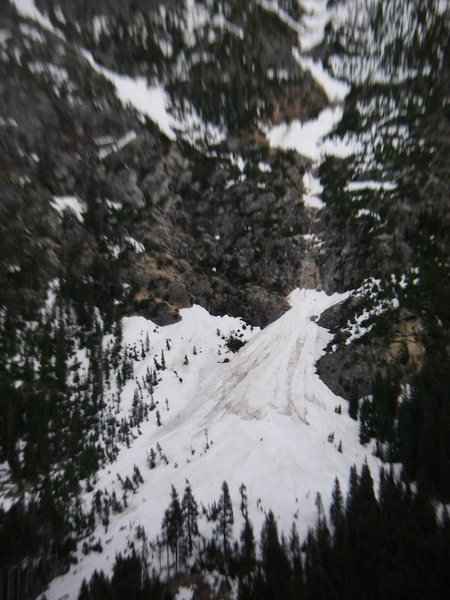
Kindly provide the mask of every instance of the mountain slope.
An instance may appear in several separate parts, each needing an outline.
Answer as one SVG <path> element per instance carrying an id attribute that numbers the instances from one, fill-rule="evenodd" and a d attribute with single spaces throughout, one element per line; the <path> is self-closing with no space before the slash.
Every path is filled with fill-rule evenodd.
<path id="1" fill-rule="evenodd" d="M 348 416 L 335 411 L 344 401 L 323 385 L 315 371 L 315 364 L 331 336 L 314 322 L 322 311 L 346 297 L 307 290 L 296 290 L 289 297 L 291 308 L 279 319 L 262 331 L 249 331 L 241 321 L 227 317 L 213 317 L 198 306 L 183 310 L 181 322 L 161 329 L 138 316 L 124 321 L 124 344 L 138 345 L 149 336 L 151 355 L 134 363 L 134 378 L 122 391 L 121 409 L 131 408 L 134 388 L 150 366 L 164 354 L 166 369 L 162 371 L 153 395 L 162 425 L 158 426 L 153 412 L 140 426 L 141 435 L 119 453 L 115 462 L 99 472 L 92 492 L 84 495 L 87 506 L 103 490 L 120 498 L 125 491 L 117 477 L 131 476 L 136 465 L 144 480 L 132 494 L 127 493 L 127 506 L 119 515 L 113 515 L 106 527 L 99 522 L 91 537 L 91 546 L 100 542 L 103 552 L 94 558 L 81 552 L 84 541 L 80 542 L 77 562 L 66 575 L 55 580 L 46 593 L 48 598 L 75 597 L 82 582 L 98 568 L 110 573 L 116 554 L 132 544 L 140 544 L 137 532 L 144 529 L 150 541 L 157 538 L 169 500 L 171 485 L 181 492 L 188 479 L 198 501 L 207 507 L 217 499 L 222 481 L 227 480 L 234 506 L 239 506 L 239 488 L 243 482 L 248 488 L 250 518 L 258 531 L 268 510 L 272 508 L 282 529 L 287 532 L 294 518 L 302 535 L 316 519 L 316 493 L 321 492 L 326 508 L 330 500 L 330 490 L 336 476 L 340 478 L 345 493 L 348 471 L 353 464 L 361 465 L 366 459 L 375 475 L 380 464 L 368 449 L 359 444 L 357 424 Z M 228 352 L 225 341 L 233 331 L 249 339 L 236 355 Z M 149 470 L 148 457 L 151 447 L 156 451 L 158 443 L 169 463 L 159 460 L 157 467 Z M 206 536 L 211 527 L 204 516 L 199 520 L 200 531 Z M 236 513 L 235 532 L 241 529 L 241 519 Z M 151 402 L 144 392 L 144 402 Z"/>
<path id="2" fill-rule="evenodd" d="M 305 585 L 329 579 L 316 576 L 334 543 L 354 566 L 366 557 L 370 565 L 411 539 L 400 527 L 420 521 L 421 552 L 440 547 L 441 530 L 429 501 L 450 499 L 450 406 L 448 402 L 449 296 L 448 276 L 449 10 L 441 1 L 397 0 L 386 6 L 379 0 L 250 0 L 243 5 L 233 0 L 154 0 L 86 2 L 82 0 L 5 0 L 0 17 L 0 494 L 0 593 L 36 597 L 54 577 L 50 597 L 76 596 L 82 579 L 99 567 L 111 574 L 116 552 L 140 551 L 165 578 L 178 562 L 178 545 L 169 543 L 169 516 L 177 513 L 173 483 L 181 494 L 188 477 L 200 506 L 201 539 L 183 569 L 199 570 L 205 583 L 213 570 L 230 597 L 254 598 L 236 586 L 256 576 L 254 594 L 260 599 L 266 528 L 279 526 L 286 538 L 292 520 L 298 523 L 304 555 L 291 548 L 291 571 L 312 568 L 299 576 Z M 332 516 L 330 530 L 324 517 L 335 475 L 344 487 L 352 463 L 359 465 L 361 476 L 352 469 L 344 516 L 357 522 L 353 551 Z M 238 574 L 245 512 L 241 483 L 248 485 L 248 516 L 263 534 L 251 575 Z M 225 498 L 229 488 L 235 512 L 233 556 L 227 558 Z M 359 544 L 386 508 L 388 515 L 372 554 Z M 381 463 L 393 467 L 381 477 L 376 501 L 365 459 L 376 476 Z M 383 494 L 399 500 L 395 510 L 406 517 L 392 519 Z M 358 571 L 360 599 L 366 589 L 366 566 Z M 386 540 L 392 530 L 402 541 Z"/>

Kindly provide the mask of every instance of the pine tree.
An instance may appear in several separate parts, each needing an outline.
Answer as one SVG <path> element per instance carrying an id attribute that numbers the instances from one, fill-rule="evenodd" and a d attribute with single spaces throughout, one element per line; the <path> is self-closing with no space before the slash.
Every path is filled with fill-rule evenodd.
<path id="1" fill-rule="evenodd" d="M 224 481 L 222 485 L 222 493 L 219 500 L 218 507 L 218 522 L 216 531 L 222 541 L 222 549 L 226 561 L 229 554 L 229 544 L 234 520 L 232 504 L 227 483 Z"/>
<path id="2" fill-rule="evenodd" d="M 248 499 L 245 485 L 243 483 L 240 488 L 241 500 L 241 510 L 244 520 L 244 524 L 240 536 L 241 544 L 241 555 L 240 562 L 246 583 L 248 584 L 256 562 L 256 551 L 253 527 L 248 515 Z"/>
<path id="3" fill-rule="evenodd" d="M 357 470 L 356 465 L 352 465 L 350 470 L 348 492 L 346 498 L 346 514 L 348 515 L 349 511 L 353 510 L 353 505 L 356 503 L 358 491 L 359 482 L 359 478 Z"/>
<path id="4" fill-rule="evenodd" d="M 359 405 L 359 401 L 358 396 L 356 390 L 352 390 L 350 395 L 349 402 L 349 415 L 352 419 L 357 420 L 358 418 Z"/>
<path id="5" fill-rule="evenodd" d="M 350 547 L 354 558 L 356 568 L 360 575 L 360 590 L 356 593 L 361 593 L 366 585 L 370 585 L 370 590 L 376 586 L 377 571 L 376 564 L 380 561 L 379 528 L 379 510 L 373 487 L 373 480 L 366 462 L 361 469 L 361 475 L 355 479 L 353 467 L 351 473 L 349 492 L 347 499 L 347 523 Z"/>
<path id="6" fill-rule="evenodd" d="M 183 515 L 177 492 L 174 486 L 172 484 L 171 498 L 171 502 L 168 509 L 166 510 L 163 522 L 163 529 L 165 533 L 167 548 L 171 550 L 175 558 L 175 570 L 178 571 L 179 565 L 179 558 L 180 542 L 183 531 Z"/>
<path id="7" fill-rule="evenodd" d="M 338 479 L 336 476 L 332 494 L 332 501 L 330 507 L 330 515 L 331 521 L 336 530 L 341 524 L 344 514 L 344 502 L 342 493 L 340 488 L 340 484 Z"/>
<path id="8" fill-rule="evenodd" d="M 359 439 L 361 444 L 364 444 L 368 443 L 375 433 L 373 427 L 373 410 L 371 401 L 367 398 L 364 398 L 361 404 L 360 413 L 359 412 L 360 426 Z"/>
<path id="9" fill-rule="evenodd" d="M 291 597 L 295 599 L 302 598 L 304 593 L 303 576 L 303 568 L 300 545 L 300 540 L 295 521 L 292 524 L 289 540 L 289 549 L 292 571 L 292 577 L 290 589 L 291 593 Z"/>
<path id="10" fill-rule="evenodd" d="M 267 515 L 261 531 L 261 545 L 262 563 L 267 594 L 266 597 L 271 598 L 288 598 L 291 573 L 289 561 L 286 555 L 285 549 L 279 540 L 277 524 L 272 510 Z"/>
<path id="11" fill-rule="evenodd" d="M 144 481 L 139 469 L 136 465 L 134 465 L 133 470 L 133 480 L 134 482 L 137 487 L 141 484 L 145 482 Z"/>
<path id="12" fill-rule="evenodd" d="M 148 452 L 147 458 L 148 464 L 150 469 L 154 469 L 156 465 L 156 456 L 155 451 L 151 447 L 149 454 Z"/>
<path id="13" fill-rule="evenodd" d="M 373 399 L 372 403 L 373 407 L 373 416 L 372 423 L 376 437 L 382 442 L 386 441 L 391 442 L 393 433 L 393 421 L 396 413 L 397 399 L 399 392 L 399 388 L 394 382 L 394 374 L 390 373 L 384 378 L 379 371 L 378 371 L 372 384 L 372 389 Z"/>
<path id="14" fill-rule="evenodd" d="M 183 546 L 188 556 L 192 555 L 194 544 L 194 538 L 199 535 L 197 519 L 198 515 L 198 507 L 191 489 L 190 483 L 187 481 L 186 487 L 182 501 L 183 531 Z"/>

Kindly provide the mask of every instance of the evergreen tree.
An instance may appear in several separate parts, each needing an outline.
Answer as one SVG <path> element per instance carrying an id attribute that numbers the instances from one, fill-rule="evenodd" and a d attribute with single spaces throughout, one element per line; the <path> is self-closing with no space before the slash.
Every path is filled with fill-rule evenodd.
<path id="1" fill-rule="evenodd" d="M 183 513 L 175 487 L 172 484 L 171 497 L 171 502 L 168 509 L 166 510 L 163 522 L 163 527 L 165 534 L 167 549 L 170 548 L 175 559 L 175 569 L 177 572 L 179 567 L 180 545 L 180 541 L 183 534 Z"/>
<path id="2" fill-rule="evenodd" d="M 304 592 L 303 571 L 303 567 L 300 546 L 300 539 L 295 522 L 292 524 L 289 541 L 289 547 L 292 572 L 292 577 L 290 589 L 291 597 L 294 599 L 299 599 L 303 597 Z"/>
<path id="3" fill-rule="evenodd" d="M 240 488 L 241 500 L 241 510 L 244 520 L 244 524 L 240 535 L 241 545 L 240 566 L 247 585 L 255 566 L 256 560 L 256 551 L 253 527 L 248 515 L 248 499 L 245 485 L 243 483 Z"/>
<path id="4" fill-rule="evenodd" d="M 344 502 L 342 493 L 340 487 L 339 479 L 336 476 L 332 494 L 332 501 L 330 507 L 330 515 L 331 521 L 336 530 L 341 524 L 344 516 Z"/>
<path id="5" fill-rule="evenodd" d="M 356 420 L 358 419 L 359 403 L 359 399 L 356 390 L 353 389 L 350 395 L 349 402 L 349 415 L 352 419 Z"/>
<path id="6" fill-rule="evenodd" d="M 267 514 L 261 532 L 261 545 L 262 565 L 266 589 L 264 597 L 268 599 L 288 598 L 289 590 L 289 583 L 291 575 L 290 565 L 285 550 L 279 539 L 277 524 L 272 511 Z"/>
<path id="7" fill-rule="evenodd" d="M 148 464 L 150 469 L 154 469 L 156 466 L 156 454 L 152 447 L 148 454 L 147 458 Z"/>
<path id="8" fill-rule="evenodd" d="M 351 477 L 347 502 L 347 522 L 349 538 L 357 569 L 360 575 L 360 593 L 369 585 L 369 589 L 374 588 L 377 575 L 377 563 L 380 559 L 379 554 L 379 510 L 373 487 L 373 482 L 368 465 L 365 462 L 361 470 L 361 475 L 357 478 L 356 482 L 351 474 Z"/>
<path id="9" fill-rule="evenodd" d="M 183 547 L 184 551 L 188 556 L 192 556 L 194 545 L 194 539 L 199 535 L 197 519 L 198 517 L 198 507 L 191 489 L 190 483 L 187 481 L 182 503 L 183 531 Z"/>
<path id="10" fill-rule="evenodd" d="M 218 511 L 216 532 L 221 540 L 223 553 L 225 560 L 227 560 L 229 556 L 229 548 L 232 531 L 232 526 L 234 522 L 234 518 L 232 504 L 227 483 L 224 481 L 222 485 L 222 492 L 218 504 Z"/>
<path id="11" fill-rule="evenodd" d="M 399 392 L 398 386 L 394 384 L 394 374 L 384 377 L 378 371 L 372 385 L 374 421 L 373 423 L 377 439 L 383 442 L 388 442 L 392 441 L 393 433 L 393 421 L 396 414 L 397 400 Z"/>
<path id="12" fill-rule="evenodd" d="M 359 440 L 361 444 L 367 444 L 370 440 L 375 434 L 373 426 L 373 414 L 372 403 L 368 398 L 364 398 L 361 404 L 359 415 L 360 423 Z"/>

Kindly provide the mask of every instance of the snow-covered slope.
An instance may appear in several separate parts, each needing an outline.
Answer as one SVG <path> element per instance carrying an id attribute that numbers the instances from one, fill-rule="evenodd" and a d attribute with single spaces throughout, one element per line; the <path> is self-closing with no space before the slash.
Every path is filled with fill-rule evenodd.
<path id="1" fill-rule="evenodd" d="M 134 363 L 134 381 L 129 381 L 122 394 L 122 410 L 126 412 L 131 405 L 136 384 L 163 354 L 167 369 L 159 371 L 161 380 L 155 388 L 154 398 L 162 425 L 157 425 L 154 411 L 150 413 L 150 419 L 141 424 L 141 434 L 129 448 L 123 448 L 114 464 L 100 472 L 93 492 L 84 495 L 88 507 L 96 490 L 115 491 L 120 499 L 123 493 L 118 477 L 132 476 L 134 465 L 138 467 L 145 482 L 133 494 L 127 494 L 127 509 L 112 516 L 108 527 L 98 524 L 93 540 L 100 540 L 103 553 L 83 555 L 81 541 L 78 554 L 79 562 L 65 575 L 53 581 L 46 596 L 51 599 L 76 597 L 80 583 L 96 569 L 110 570 L 117 553 L 125 550 L 132 541 L 137 545 L 136 527 L 143 526 L 149 539 L 154 539 L 159 532 L 164 512 L 169 502 L 171 484 L 181 493 L 188 478 L 198 502 L 206 507 L 218 498 L 222 481 L 227 480 L 235 509 L 235 534 L 239 532 L 239 487 L 244 482 L 248 490 L 250 515 L 258 532 L 267 510 L 273 509 L 283 530 L 287 531 L 294 519 L 302 535 L 314 523 L 316 514 L 315 499 L 319 490 L 327 506 L 334 478 L 338 476 L 345 490 L 350 465 L 368 461 L 375 475 L 379 464 L 368 448 L 358 444 L 357 424 L 348 417 L 345 408 L 340 415 L 336 410 L 344 402 L 326 387 L 315 372 L 315 364 L 331 335 L 314 322 L 322 311 L 344 299 L 345 295 L 328 296 L 323 292 L 296 289 L 288 298 L 292 308 L 264 330 L 250 329 L 240 320 L 229 317 L 214 317 L 198 306 L 183 310 L 181 322 L 162 329 L 140 316 L 124 320 L 124 343 L 134 346 L 150 341 L 150 355 Z M 156 468 L 148 469 L 147 453 L 158 444 L 167 458 L 167 463 L 158 459 Z M 227 352 L 226 340 L 231 336 L 249 340 L 235 355 Z M 210 525 L 204 516 L 200 521 L 201 532 L 208 533 Z"/>
<path id="2" fill-rule="evenodd" d="M 147 539 L 152 540 L 159 534 L 164 513 L 169 501 L 172 484 L 181 494 L 188 479 L 198 502 L 206 507 L 219 497 L 221 483 L 227 480 L 235 508 L 235 537 L 239 531 L 239 486 L 247 484 L 250 516 L 258 533 L 267 511 L 272 508 L 282 530 L 286 532 L 294 519 L 302 537 L 316 519 L 315 494 L 321 492 L 326 507 L 335 476 L 339 478 L 345 494 L 349 468 L 367 460 L 375 477 L 379 466 L 370 446 L 362 447 L 358 441 L 358 424 L 348 417 L 344 400 L 334 395 L 318 377 L 315 365 L 332 336 L 315 322 L 323 311 L 346 298 L 345 294 L 329 296 L 317 290 L 296 290 L 288 297 L 292 308 L 263 331 L 251 328 L 239 319 L 212 316 L 198 305 L 181 311 L 182 321 L 163 329 L 141 317 L 124 319 L 124 344 L 133 358 L 133 376 L 120 390 L 113 375 L 104 399 L 117 421 L 130 419 L 136 394 L 149 410 L 149 418 L 133 428 L 134 439 L 127 448 L 124 444 L 115 460 L 96 475 L 93 490 L 83 492 L 84 508 L 88 512 L 97 493 L 116 494 L 125 509 L 111 514 L 106 524 L 99 517 L 91 540 L 80 539 L 77 555 L 78 561 L 65 575 L 54 580 L 46 594 L 49 599 L 76 598 L 82 580 L 89 577 L 95 569 L 110 572 L 117 553 L 142 542 L 136 528 L 145 528 Z M 327 183 L 318 179 L 318 163 L 328 155 L 343 157 L 357 153 L 360 164 L 357 180 L 346 183 L 344 191 L 356 198 L 368 190 L 392 192 L 398 188 L 394 179 L 369 180 L 363 142 L 355 136 L 330 136 L 343 117 L 343 104 L 350 88 L 348 72 L 334 59 L 334 78 L 308 52 L 322 41 L 330 14 L 338 15 L 341 7 L 327 8 L 326 0 L 303 0 L 307 15 L 298 23 L 275 2 L 260 0 L 257 4 L 276 15 L 298 35 L 298 47 L 292 46 L 292 58 L 305 70 L 309 70 L 330 102 L 313 120 L 285 118 L 287 122 L 259 124 L 271 147 L 295 150 L 312 161 L 305 171 L 303 204 L 315 211 L 326 206 L 321 196 Z M 151 85 L 143 75 L 128 76 L 101 66 L 86 49 L 82 53 L 92 68 L 114 84 L 118 99 L 154 120 L 172 142 L 180 136 L 196 146 L 191 130 L 198 127 L 211 144 L 221 141 L 226 133 L 198 117 L 193 104 L 189 119 L 175 119 L 168 94 L 160 84 Z M 122 137 L 98 137 L 98 156 L 103 160 L 139 137 L 132 123 Z M 209 16 L 192 2 L 186 2 L 188 21 L 185 40 L 193 46 L 196 32 Z M 36 20 L 45 29 L 62 36 L 38 10 L 32 0 L 14 0 L 20 12 Z M 57 209 L 72 208 L 82 223 L 82 205 L 76 206 L 77 195 L 57 195 L 52 203 Z M 125 493 L 123 481 L 137 470 L 142 474 L 143 482 Z M 354 205 L 357 218 L 372 216 L 381 222 L 381 217 L 364 204 Z M 239 181 L 245 180 L 246 158 L 231 156 L 239 171 Z M 137 253 L 145 252 L 145 246 L 129 235 L 125 239 Z M 199 527 L 204 535 L 211 533 L 212 524 L 202 514 Z M 244 30 L 224 20 L 222 24 L 241 40 Z M 374 106 L 360 102 L 357 108 L 364 118 L 373 112 Z M 361 327 L 361 318 L 347 343 L 371 329 Z M 247 343 L 234 355 L 228 346 L 239 340 Z M 99 554 L 83 552 L 86 544 L 103 548 Z M 363 140 L 367 147 L 374 146 L 372 130 Z M 271 164 L 259 161 L 259 169 L 270 174 Z M 302 238 L 323 243 L 310 230 Z M 148 457 L 151 450 L 156 456 L 156 464 L 150 468 Z M 146 386 L 150 371 L 159 381 Z M 225 185 L 230 188 L 238 181 L 232 178 Z M 105 349 L 115 340 L 105 338 Z M 110 250 L 120 254 L 120 244 Z"/>

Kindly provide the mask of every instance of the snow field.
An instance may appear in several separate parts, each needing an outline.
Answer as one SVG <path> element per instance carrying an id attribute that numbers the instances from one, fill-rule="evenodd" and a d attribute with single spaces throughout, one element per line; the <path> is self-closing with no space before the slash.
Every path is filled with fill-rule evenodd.
<path id="1" fill-rule="evenodd" d="M 84 494 L 87 507 L 96 490 L 115 490 L 119 499 L 123 493 L 117 474 L 131 477 L 135 464 L 145 480 L 136 492 L 127 496 L 127 509 L 112 516 L 108 528 L 98 524 L 93 538 L 101 542 L 103 553 L 84 555 L 81 551 L 83 540 L 79 543 L 78 562 L 67 574 L 54 580 L 46 593 L 49 599 L 75 598 L 82 580 L 89 577 L 95 569 L 110 572 L 117 553 L 123 552 L 132 540 L 136 545 L 136 526 L 143 526 L 150 541 L 159 535 L 164 512 L 169 503 L 172 483 L 181 497 L 188 479 L 198 504 L 206 507 L 219 498 L 222 481 L 227 480 L 234 507 L 234 536 L 238 537 L 241 526 L 239 486 L 243 483 L 247 486 L 250 516 L 258 536 L 267 511 L 273 509 L 281 530 L 287 533 L 294 519 L 302 537 L 316 519 L 315 497 L 319 490 L 327 509 L 335 475 L 339 478 L 345 494 L 349 470 L 354 463 L 361 465 L 366 459 L 375 477 L 380 463 L 371 453 L 371 448 L 359 446 L 358 425 L 347 416 L 345 402 L 330 391 L 317 375 L 314 365 L 332 336 L 314 322 L 322 311 L 345 298 L 343 294 L 330 296 L 313 290 L 296 290 L 288 297 L 292 308 L 264 330 L 250 330 L 241 320 L 229 317 L 214 317 L 198 306 L 182 310 L 182 321 L 162 329 L 142 317 L 124 318 L 124 343 L 133 344 L 150 336 L 151 354 L 134 364 L 134 380 L 127 383 L 122 393 L 121 409 L 124 415 L 130 410 L 136 383 L 163 351 L 167 369 L 159 372 L 161 380 L 153 391 L 163 425 L 157 427 L 154 412 L 140 425 L 141 435 L 127 448 L 122 449 L 115 463 L 99 472 L 94 492 Z M 225 338 L 234 331 L 249 341 L 237 354 L 226 354 Z M 151 471 L 147 465 L 147 452 L 159 443 L 169 463 L 160 462 Z M 201 534 L 209 535 L 215 527 L 202 516 L 199 521 Z M 342 414 L 334 412 L 341 404 Z M 157 553 L 152 557 L 157 566 Z M 339 441 L 343 451 L 338 451 Z"/>

